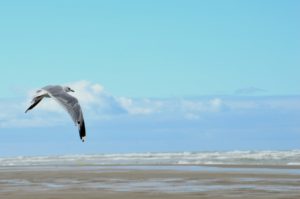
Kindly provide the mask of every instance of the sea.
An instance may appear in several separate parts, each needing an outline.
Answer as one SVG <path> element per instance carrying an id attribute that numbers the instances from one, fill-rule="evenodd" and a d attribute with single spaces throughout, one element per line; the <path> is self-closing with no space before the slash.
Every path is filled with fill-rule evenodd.
<path id="1" fill-rule="evenodd" d="M 220 191 L 234 197 L 241 197 L 241 194 L 253 194 L 249 196 L 257 194 L 263 194 L 267 196 L 271 193 L 286 196 L 281 198 L 291 198 L 295 195 L 299 199 L 300 181 L 300 150 L 274 151 L 268 151 L 206 151 L 198 152 L 130 153 L 98 154 L 59 155 L 43 156 L 32 156 L 0 157 L 0 199 L 2 194 L 15 193 L 20 190 L 25 192 L 44 191 L 55 191 L 59 190 L 76 189 L 98 191 L 107 190 L 117 192 L 181 193 L 204 193 L 206 194 Z M 92 172 L 89 178 L 77 176 L 78 173 L 87 175 Z M 198 177 L 207 173 L 214 173 L 209 177 Z M 129 172 L 128 176 L 119 175 L 119 172 Z M 140 177 L 133 178 L 136 173 L 146 176 L 139 178 Z M 158 171 L 159 175 L 153 176 L 154 170 Z M 196 177 L 189 177 L 189 172 L 196 175 Z M 42 172 L 50 172 L 48 177 Z M 150 175 L 146 175 L 149 170 L 153 173 Z M 59 171 L 59 177 L 53 177 Z M 175 173 L 184 174 L 176 177 Z M 139 172 L 130 172 L 139 170 Z M 161 171 L 169 171 L 165 173 Z M 222 175 L 214 175 L 218 173 Z M 239 175 L 232 175 L 234 173 Z M 108 174 L 112 173 L 117 175 Z"/>
<path id="2" fill-rule="evenodd" d="M 151 152 L 143 153 L 125 153 L 103 154 L 84 154 L 62 155 L 38 156 L 27 156 L 5 157 L 0 157 L 0 167 L 27 166 L 104 166 L 113 165 L 117 166 L 134 165 L 138 166 L 141 165 L 169 165 L 173 166 L 188 165 L 245 165 L 262 166 L 266 165 L 271 166 L 300 166 L 300 149 L 298 150 L 274 151 L 269 150 L 261 151 L 214 151 L 192 152 L 169 152 L 155 153 Z"/>

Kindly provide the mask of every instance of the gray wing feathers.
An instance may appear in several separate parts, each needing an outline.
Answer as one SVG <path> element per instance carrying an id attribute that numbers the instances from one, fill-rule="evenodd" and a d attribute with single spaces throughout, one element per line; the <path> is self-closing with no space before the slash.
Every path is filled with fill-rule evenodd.
<path id="1" fill-rule="evenodd" d="M 84 121 L 82 111 L 77 99 L 69 94 L 63 90 L 63 87 L 59 86 L 47 86 L 41 89 L 47 93 L 42 96 L 39 96 L 35 98 L 33 104 L 26 111 L 26 112 L 31 109 L 35 106 L 41 101 L 43 97 L 48 96 L 49 96 L 55 100 L 68 112 L 72 119 L 74 123 L 78 126 L 80 137 L 83 141 L 86 134 Z"/>
<path id="2" fill-rule="evenodd" d="M 51 94 L 53 98 L 54 99 L 60 104 L 62 105 L 64 109 L 68 112 L 72 119 L 75 124 L 77 125 L 80 121 L 82 117 L 82 113 L 81 108 L 79 104 L 77 99 L 74 97 L 64 92 L 65 93 L 61 93 L 58 95 L 53 95 Z"/>
<path id="3" fill-rule="evenodd" d="M 77 99 L 74 97 L 65 92 L 61 87 L 60 87 L 53 90 L 54 89 L 48 89 L 48 91 L 52 98 L 56 100 L 59 104 L 61 104 L 64 109 L 68 112 L 72 119 L 76 126 L 77 125 L 78 127 L 80 139 L 84 142 L 84 137 L 86 136 L 85 125 L 81 108 L 79 104 Z"/>

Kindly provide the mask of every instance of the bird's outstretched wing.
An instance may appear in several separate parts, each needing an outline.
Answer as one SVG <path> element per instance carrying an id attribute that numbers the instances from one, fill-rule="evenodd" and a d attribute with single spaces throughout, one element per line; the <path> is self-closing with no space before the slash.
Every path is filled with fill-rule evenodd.
<path id="1" fill-rule="evenodd" d="M 80 139 L 84 142 L 84 139 L 86 135 L 84 119 L 83 116 L 82 111 L 77 99 L 63 90 L 64 89 L 60 86 L 47 86 L 49 87 L 44 87 L 43 90 L 46 90 L 50 96 L 51 97 L 55 100 L 68 112 L 75 124 L 76 125 L 78 126 Z"/>
<path id="2" fill-rule="evenodd" d="M 34 108 L 37 104 L 39 104 L 44 97 L 49 97 L 48 93 L 46 91 L 42 90 L 38 90 L 35 97 L 32 99 L 32 104 L 30 106 L 25 112 L 26 113 L 30 110 Z"/>
<path id="3" fill-rule="evenodd" d="M 31 105 L 30 106 L 25 112 L 26 113 L 30 110 L 34 108 L 43 98 L 44 97 L 38 96 L 40 97 L 35 97 L 33 100 Z"/>

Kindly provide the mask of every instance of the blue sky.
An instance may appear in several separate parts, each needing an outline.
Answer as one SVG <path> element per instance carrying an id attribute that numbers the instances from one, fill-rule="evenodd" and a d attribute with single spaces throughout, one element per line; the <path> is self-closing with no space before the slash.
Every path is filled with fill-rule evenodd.
<path id="1" fill-rule="evenodd" d="M 300 50 L 299 1 L 127 1 L 63 1 L 8 1 L 0 3 L 0 65 L 1 69 L 0 92 L 0 119 L 1 149 L 0 155 L 121 152 L 162 151 L 276 149 L 289 149 L 300 148 L 300 89 L 299 85 L 300 63 Z M 81 144 L 76 131 L 67 114 L 63 112 L 49 100 L 28 115 L 22 114 L 35 90 L 48 84 L 63 84 L 75 87 L 85 113 L 88 132 L 88 143 Z"/>

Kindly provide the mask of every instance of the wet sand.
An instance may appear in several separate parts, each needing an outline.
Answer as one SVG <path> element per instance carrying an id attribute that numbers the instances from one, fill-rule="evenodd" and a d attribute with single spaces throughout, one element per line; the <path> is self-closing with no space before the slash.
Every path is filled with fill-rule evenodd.
<path id="1" fill-rule="evenodd" d="M 176 199 L 201 198 L 205 199 L 208 198 L 241 198 L 245 199 L 256 198 L 269 198 L 275 199 L 279 198 L 300 199 L 300 174 L 297 169 L 289 172 L 289 168 L 280 168 L 279 172 L 267 168 L 263 168 L 262 172 L 256 172 L 258 168 L 243 170 L 233 170 L 231 166 L 229 170 L 220 167 L 220 172 L 217 167 L 213 170 L 208 169 L 206 170 L 184 169 L 171 169 L 168 167 L 155 166 L 151 167 L 141 167 L 142 169 L 123 167 L 48 167 L 0 168 L 0 198 L 11 199 L 54 199 L 105 198 L 110 199 L 121 198 L 125 199 L 172 198 Z"/>

